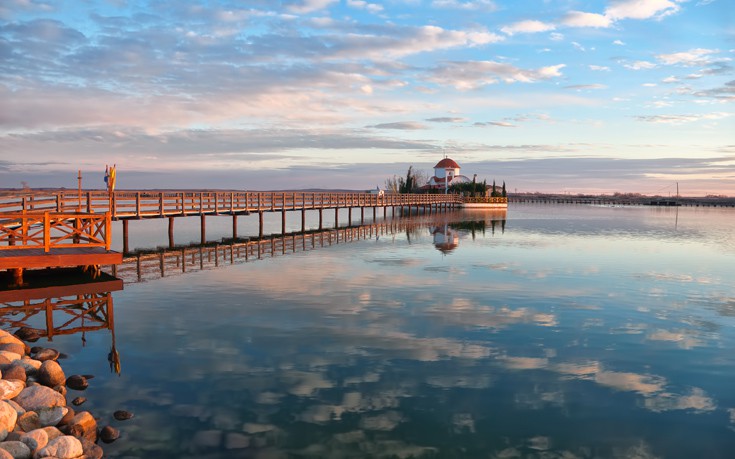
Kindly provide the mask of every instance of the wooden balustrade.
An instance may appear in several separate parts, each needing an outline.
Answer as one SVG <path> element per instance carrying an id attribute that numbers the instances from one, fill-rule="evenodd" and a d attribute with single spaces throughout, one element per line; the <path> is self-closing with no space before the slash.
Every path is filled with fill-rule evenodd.
<path id="1" fill-rule="evenodd" d="M 85 247 L 103 247 L 109 251 L 111 240 L 111 217 L 109 212 L 102 214 L 72 213 L 60 213 L 46 211 L 42 213 L 0 213 L 0 250 L 35 249 L 43 249 L 47 254 L 51 249 L 79 248 L 81 244 Z"/>
<path id="2" fill-rule="evenodd" d="M 239 191 L 199 191 L 195 190 L 175 191 L 144 190 L 138 191 L 116 191 L 111 195 L 104 191 L 84 191 L 64 190 L 57 192 L 32 192 L 0 196 L 0 212 L 42 213 L 47 212 L 62 213 L 66 212 L 111 213 L 112 219 L 173 217 L 190 215 L 243 214 L 261 212 L 277 212 L 307 209 L 327 209 L 334 208 L 367 207 L 458 205 L 462 198 L 454 195 L 342 193 L 320 192 L 261 192 Z"/>

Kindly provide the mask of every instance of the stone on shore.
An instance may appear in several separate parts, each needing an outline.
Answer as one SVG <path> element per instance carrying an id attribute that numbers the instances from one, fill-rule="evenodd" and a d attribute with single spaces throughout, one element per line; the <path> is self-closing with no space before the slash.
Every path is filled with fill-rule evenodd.
<path id="1" fill-rule="evenodd" d="M 4 350 L 0 350 L 0 357 L 7 359 L 7 361 L 11 362 L 11 363 L 17 360 L 20 360 L 21 356 L 21 354 Z"/>
<path id="2" fill-rule="evenodd" d="M 66 381 L 66 386 L 71 389 L 78 390 L 85 390 L 88 386 L 88 382 L 86 377 L 81 375 L 73 375 L 68 377 Z"/>
<path id="3" fill-rule="evenodd" d="M 3 449 L 0 449 L 0 459 L 15 459 L 10 453 Z"/>
<path id="4" fill-rule="evenodd" d="M 10 380 L 2 379 L 0 382 L 0 399 L 5 400 L 13 399 L 25 388 L 25 384 L 23 381 L 15 380 Z"/>
<path id="5" fill-rule="evenodd" d="M 80 396 L 73 399 L 72 402 L 73 405 L 78 406 L 82 404 L 87 401 L 86 397 L 85 397 Z"/>
<path id="6" fill-rule="evenodd" d="M 6 441 L 1 443 L 0 444 L 0 449 L 4 450 L 11 454 L 14 459 L 31 459 L 32 453 L 29 447 L 24 443 L 20 441 Z"/>
<path id="7" fill-rule="evenodd" d="M 35 353 L 34 357 L 35 359 L 43 362 L 45 361 L 54 360 L 54 361 L 58 359 L 60 354 L 57 350 L 49 348 L 45 348 Z"/>
<path id="8" fill-rule="evenodd" d="M 55 426 L 59 424 L 62 419 L 69 411 L 67 407 L 55 406 L 57 407 L 42 408 L 37 411 L 39 418 L 40 423 L 42 427 L 51 426 Z"/>
<path id="9" fill-rule="evenodd" d="M 106 426 L 100 430 L 100 438 L 103 442 L 107 443 L 111 443 L 119 438 L 120 434 L 119 430 L 110 426 Z"/>
<path id="10" fill-rule="evenodd" d="M 20 441 L 26 444 L 33 453 L 47 445 L 49 440 L 48 436 L 45 430 L 41 429 L 38 429 L 31 431 L 24 434 L 20 437 Z"/>
<path id="11" fill-rule="evenodd" d="M 75 437 L 66 435 L 68 436 L 62 436 L 50 441 L 47 446 L 37 451 L 35 456 L 36 458 L 53 457 L 59 459 L 70 459 L 77 458 L 84 453 L 81 442 Z"/>
<path id="12" fill-rule="evenodd" d="M 19 395 L 14 398 L 14 401 L 27 411 L 35 411 L 42 408 L 58 406 L 66 406 L 66 400 L 63 395 L 46 386 L 37 385 L 28 387 L 22 390 Z"/>
<path id="13" fill-rule="evenodd" d="M 8 343 L 0 343 L 0 351 L 7 351 L 15 353 L 19 355 L 25 355 L 25 344 L 16 342 L 10 342 Z"/>
<path id="14" fill-rule="evenodd" d="M 97 441 L 97 423 L 93 416 L 88 411 L 83 411 L 76 414 L 70 423 L 70 426 L 68 432 L 75 437 L 80 438 L 85 438 L 93 442 Z"/>
<path id="15" fill-rule="evenodd" d="M 53 387 L 64 384 L 66 380 L 66 377 L 60 365 L 55 360 L 44 360 L 38 372 L 38 382 L 49 387 Z"/>
<path id="16" fill-rule="evenodd" d="M 17 424 L 24 432 L 29 432 L 38 429 L 42 427 L 40 419 L 38 413 L 34 411 L 27 411 L 22 415 L 18 417 Z"/>
<path id="17" fill-rule="evenodd" d="M 113 417 L 117 420 L 121 421 L 126 420 L 128 420 L 134 417 L 134 414 L 130 412 L 123 410 L 118 410 L 113 413 Z"/>
<path id="18" fill-rule="evenodd" d="M 4 401 L 0 401 L 0 431 L 10 432 L 14 430 L 18 416 L 16 410 L 10 405 Z"/>
<path id="19" fill-rule="evenodd" d="M 2 372 L 2 378 L 5 380 L 16 380 L 25 382 L 27 379 L 27 375 L 25 369 L 20 365 L 11 364 L 5 368 Z"/>

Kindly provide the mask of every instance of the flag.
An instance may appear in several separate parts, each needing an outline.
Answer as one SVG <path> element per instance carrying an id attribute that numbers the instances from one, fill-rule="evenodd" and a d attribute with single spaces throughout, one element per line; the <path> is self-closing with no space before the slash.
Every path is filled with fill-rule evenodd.
<path id="1" fill-rule="evenodd" d="M 109 169 L 109 181 L 108 183 L 109 191 L 112 192 L 114 191 L 116 183 L 116 164 Z"/>

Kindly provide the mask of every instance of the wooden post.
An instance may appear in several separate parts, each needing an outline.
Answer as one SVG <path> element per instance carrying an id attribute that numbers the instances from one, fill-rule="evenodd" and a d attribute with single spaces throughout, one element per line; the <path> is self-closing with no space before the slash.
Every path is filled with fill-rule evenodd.
<path id="1" fill-rule="evenodd" d="M 87 204 L 87 213 L 92 213 L 92 205 L 91 192 L 87 192 L 86 198 Z"/>
<path id="2" fill-rule="evenodd" d="M 168 217 L 168 232 L 169 248 L 173 248 L 175 244 L 174 241 L 174 217 Z"/>
<path id="3" fill-rule="evenodd" d="M 128 227 L 129 221 L 128 219 L 124 219 L 122 220 L 123 230 L 123 253 L 128 253 L 129 251 L 129 238 Z"/>
<path id="4" fill-rule="evenodd" d="M 109 251 L 111 247 L 112 234 L 111 221 L 111 215 L 108 211 L 105 215 L 105 250 Z M 91 232 L 91 227 L 90 230 Z"/>
<path id="5" fill-rule="evenodd" d="M 302 233 L 305 232 L 305 207 L 301 209 L 301 231 Z M 304 204 L 305 205 L 305 201 Z"/>
<path id="6" fill-rule="evenodd" d="M 201 222 L 201 244 L 205 244 L 206 242 L 206 216 L 205 214 L 201 214 L 200 218 Z"/>
<path id="7" fill-rule="evenodd" d="M 264 212 L 260 211 L 258 212 L 259 216 L 259 237 L 262 238 L 263 236 L 263 234 Z M 260 201 L 260 193 L 258 193 L 259 199 Z"/>
<path id="8" fill-rule="evenodd" d="M 338 214 L 339 210 L 339 209 L 337 206 L 335 209 L 335 228 L 338 228 L 339 224 L 338 220 L 339 216 Z"/>
<path id="9" fill-rule="evenodd" d="M 164 208 L 164 196 L 163 192 L 160 192 L 159 195 L 159 214 L 162 218 L 163 217 L 165 213 Z M 183 208 L 183 203 L 182 206 Z"/>
<path id="10" fill-rule="evenodd" d="M 323 229 L 323 210 L 321 207 L 318 209 L 319 215 L 319 224 L 318 229 L 321 230 Z"/>
<path id="11" fill-rule="evenodd" d="M 232 236 L 233 240 L 236 239 L 237 239 L 237 214 L 234 214 L 233 212 L 232 219 Z"/>
<path id="12" fill-rule="evenodd" d="M 352 222 L 352 207 L 349 207 L 348 210 L 348 226 L 351 226 Z"/>
<path id="13" fill-rule="evenodd" d="M 361 207 L 361 225 L 364 225 L 364 207 L 365 206 Z"/>
<path id="14" fill-rule="evenodd" d="M 375 222 L 376 218 L 376 207 L 373 207 L 373 223 Z"/>
<path id="15" fill-rule="evenodd" d="M 141 217 L 141 199 L 140 192 L 137 192 L 136 195 L 136 218 L 140 219 Z"/>
<path id="16" fill-rule="evenodd" d="M 44 251 L 49 253 L 50 245 L 50 218 L 49 213 L 47 210 L 44 214 Z"/>
<path id="17" fill-rule="evenodd" d="M 285 204 L 282 211 L 282 235 L 285 235 L 286 231 L 286 213 Z M 284 193 L 284 197 L 285 199 L 285 195 Z"/>

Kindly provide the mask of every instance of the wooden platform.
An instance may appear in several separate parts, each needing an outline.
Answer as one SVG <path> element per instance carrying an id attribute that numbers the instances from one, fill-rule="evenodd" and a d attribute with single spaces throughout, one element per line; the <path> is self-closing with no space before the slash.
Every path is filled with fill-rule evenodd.
<path id="1" fill-rule="evenodd" d="M 98 265 L 118 264 L 122 262 L 122 253 L 106 250 L 102 247 L 85 247 L 53 248 L 46 252 L 42 248 L 36 249 L 10 249 L 0 251 L 0 270 L 23 268 L 41 268 Z"/>

